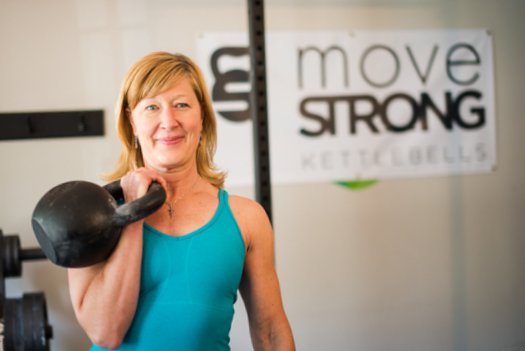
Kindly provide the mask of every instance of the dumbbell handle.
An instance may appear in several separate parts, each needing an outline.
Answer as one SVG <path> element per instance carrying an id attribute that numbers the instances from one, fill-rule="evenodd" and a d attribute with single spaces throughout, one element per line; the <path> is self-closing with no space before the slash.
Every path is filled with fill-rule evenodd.
<path id="1" fill-rule="evenodd" d="M 22 261 L 47 259 L 46 258 L 46 257 L 42 250 L 39 248 L 31 248 L 27 249 L 21 249 L 19 256 Z"/>

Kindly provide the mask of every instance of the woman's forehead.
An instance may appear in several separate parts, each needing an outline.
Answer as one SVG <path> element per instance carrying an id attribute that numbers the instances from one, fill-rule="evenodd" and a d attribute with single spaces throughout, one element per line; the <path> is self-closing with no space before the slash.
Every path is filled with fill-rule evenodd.
<path id="1" fill-rule="evenodd" d="M 168 95 L 172 98 L 175 97 L 192 97 L 197 98 L 194 86 L 191 80 L 186 77 L 179 77 L 178 79 L 174 79 L 161 86 L 160 85 L 152 87 L 149 91 L 145 93 L 141 100 L 150 98 L 154 98 L 159 96 Z"/>

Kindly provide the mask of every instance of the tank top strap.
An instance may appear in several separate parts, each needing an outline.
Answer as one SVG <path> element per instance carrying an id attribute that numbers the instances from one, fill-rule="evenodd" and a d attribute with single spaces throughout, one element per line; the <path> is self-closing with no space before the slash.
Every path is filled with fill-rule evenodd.
<path id="1" fill-rule="evenodd" d="M 219 195 L 218 193 L 219 201 L 219 207 L 229 207 L 228 200 L 228 192 L 222 188 L 219 188 Z"/>

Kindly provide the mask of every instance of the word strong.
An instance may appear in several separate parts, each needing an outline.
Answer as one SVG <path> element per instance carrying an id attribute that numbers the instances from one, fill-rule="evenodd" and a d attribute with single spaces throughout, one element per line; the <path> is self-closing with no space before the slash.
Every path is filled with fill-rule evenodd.
<path id="1" fill-rule="evenodd" d="M 357 134 L 359 124 L 373 133 L 378 133 L 385 131 L 396 133 L 402 133 L 417 128 L 427 131 L 429 127 L 428 118 L 429 114 L 434 114 L 445 129 L 452 131 L 454 124 L 464 129 L 472 129 L 482 127 L 485 123 L 485 109 L 479 105 L 468 108 L 469 118 L 463 118 L 461 107 L 470 101 L 479 101 L 482 97 L 479 91 L 464 91 L 454 98 L 451 92 L 445 92 L 445 111 L 440 110 L 436 105 L 428 93 L 422 93 L 418 100 L 407 93 L 395 93 L 380 101 L 373 95 L 321 96 L 308 97 L 302 100 L 300 106 L 300 111 L 303 117 L 314 122 L 318 127 L 301 128 L 300 133 L 306 136 L 317 136 L 327 133 L 332 135 L 336 134 L 336 104 L 345 105 L 344 114 L 338 118 L 346 118 L 350 121 L 348 133 Z M 392 112 L 397 104 L 405 104 L 408 110 L 406 122 L 397 122 Z M 314 107 L 325 106 L 326 114 L 320 114 L 313 111 Z M 358 105 L 364 105 L 369 112 L 358 112 Z"/>

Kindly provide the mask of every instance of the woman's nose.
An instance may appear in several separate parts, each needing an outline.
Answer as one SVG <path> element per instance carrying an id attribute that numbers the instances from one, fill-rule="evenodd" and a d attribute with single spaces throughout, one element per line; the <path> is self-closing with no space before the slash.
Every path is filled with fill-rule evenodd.
<path id="1" fill-rule="evenodd" d="M 177 116 L 175 112 L 172 108 L 168 107 L 164 108 L 161 113 L 161 126 L 162 126 L 166 128 L 170 128 L 175 127 L 179 125 L 179 120 L 178 122 Z"/>

